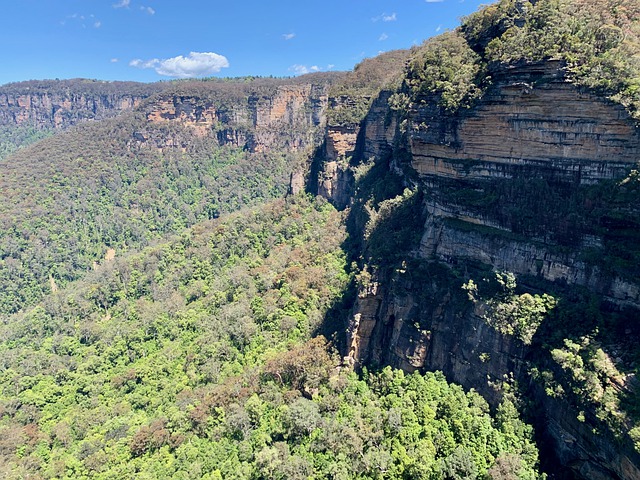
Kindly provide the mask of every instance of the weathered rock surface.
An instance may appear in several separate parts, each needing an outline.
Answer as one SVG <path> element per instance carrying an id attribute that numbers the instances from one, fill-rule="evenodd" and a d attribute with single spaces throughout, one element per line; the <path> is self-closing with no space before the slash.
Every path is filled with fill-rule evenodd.
<path id="1" fill-rule="evenodd" d="M 317 129 L 324 126 L 328 98 L 326 83 L 310 83 L 294 85 L 281 85 L 274 89 L 273 94 L 269 95 L 248 91 L 247 96 L 232 102 L 215 99 L 204 99 L 198 95 L 169 95 L 152 102 L 146 106 L 148 120 L 153 123 L 166 122 L 177 122 L 190 129 L 198 136 L 203 137 L 215 133 L 220 144 L 228 144 L 255 152 L 266 152 L 276 147 L 295 152 L 301 152 L 314 146 L 318 141 Z"/>
<path id="2" fill-rule="evenodd" d="M 603 179 L 620 178 L 638 159 L 640 140 L 637 129 L 622 106 L 612 104 L 592 94 L 581 92 L 565 81 L 555 61 L 544 64 L 523 66 L 517 69 L 508 69 L 495 76 L 495 84 L 472 110 L 454 119 L 437 119 L 433 108 L 415 109 L 411 118 L 413 129 L 411 137 L 412 166 L 420 175 L 472 180 L 501 177 L 510 178 L 527 168 L 535 175 L 550 176 L 557 180 L 581 183 L 593 183 Z"/>
<path id="3" fill-rule="evenodd" d="M 113 117 L 124 111 L 133 110 L 145 99 L 164 88 L 161 84 L 140 84 L 132 82 L 106 82 L 76 79 L 78 80 L 32 81 L 0 86 L 0 125 L 9 125 L 32 126 L 39 129 L 63 129 L 83 121 L 96 120 Z"/>
<path id="4" fill-rule="evenodd" d="M 557 285 L 585 287 L 616 307 L 640 310 L 640 288 L 634 279 L 613 273 L 585 260 L 587 252 L 605 255 L 609 246 L 600 226 L 590 223 L 588 215 L 576 207 L 580 221 L 547 217 L 536 226 L 536 214 L 525 210 L 528 205 L 543 205 L 537 210 L 547 210 L 552 201 L 540 195 L 555 195 L 554 201 L 591 208 L 579 193 L 593 185 L 624 178 L 640 159 L 640 131 L 623 108 L 567 83 L 559 63 L 524 64 L 493 73 L 493 84 L 473 108 L 449 116 L 427 98 L 414 102 L 401 130 L 399 117 L 388 109 L 384 91 L 370 110 L 353 150 L 357 162 L 374 162 L 401 176 L 405 185 L 424 191 L 421 215 L 426 217 L 419 244 L 405 254 L 429 273 L 435 266 L 463 270 L 474 264 Z M 532 347 L 509 335 L 502 334 L 482 320 L 482 314 L 460 300 L 460 284 L 448 285 L 434 274 L 415 277 L 409 268 L 376 270 L 370 282 L 363 286 L 353 306 L 347 337 L 346 352 L 356 364 L 392 365 L 407 370 L 442 370 L 451 380 L 481 392 L 493 407 L 501 401 L 503 383 L 519 382 L 537 407 L 537 431 L 548 447 L 542 451 L 560 479 L 568 470 L 580 478 L 640 479 L 640 457 L 629 440 L 621 441 L 602 429 L 602 423 L 587 411 L 585 421 L 579 421 L 577 409 L 566 400 L 547 396 L 543 387 L 529 376 Z M 351 203 L 343 198 L 354 194 L 355 184 L 342 180 L 347 169 L 339 167 L 335 147 L 326 149 L 326 163 L 319 175 L 319 192 L 341 207 Z M 517 221 L 519 208 L 532 217 L 529 223 Z M 526 186 L 537 182 L 547 188 L 544 194 Z M 326 144 L 341 145 L 329 137 Z M 524 185 L 521 190 L 503 185 Z"/>
<path id="5" fill-rule="evenodd" d="M 391 154 L 396 128 L 396 118 L 388 115 L 388 99 L 391 93 L 383 90 L 372 103 L 368 113 L 361 123 L 351 123 L 340 125 L 327 124 L 324 145 L 322 152 L 323 164 L 317 179 L 317 193 L 330 200 L 339 208 L 344 208 L 349 205 L 354 194 L 355 180 L 354 172 L 352 167 L 355 160 L 380 158 Z M 352 104 L 348 97 L 343 96 L 338 98 L 329 98 L 330 106 L 335 109 L 349 108 Z"/>

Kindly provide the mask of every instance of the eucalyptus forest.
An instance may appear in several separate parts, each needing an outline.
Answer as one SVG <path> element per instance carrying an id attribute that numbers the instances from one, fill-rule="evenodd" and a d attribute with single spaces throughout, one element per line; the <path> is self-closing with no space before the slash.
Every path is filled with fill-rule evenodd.
<path id="1" fill-rule="evenodd" d="M 639 389 L 640 229 L 640 6 L 633 0 L 500 0 L 463 19 L 460 26 L 413 47 L 365 59 L 349 72 L 318 72 L 291 78 L 209 78 L 146 84 L 76 80 L 21 82 L 0 86 L 0 477 L 10 479 L 394 479 L 453 480 L 632 479 L 640 476 L 640 404 Z"/>

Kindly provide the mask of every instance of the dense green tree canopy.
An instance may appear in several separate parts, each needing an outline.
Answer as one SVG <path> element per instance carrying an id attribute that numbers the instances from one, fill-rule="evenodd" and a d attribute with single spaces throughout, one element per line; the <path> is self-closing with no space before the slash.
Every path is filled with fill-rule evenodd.
<path id="1" fill-rule="evenodd" d="M 447 384 L 441 375 L 406 375 L 389 369 L 360 378 L 341 364 L 323 338 L 310 339 L 329 309 L 346 287 L 345 258 L 339 245 L 346 239 L 340 214 L 323 201 L 302 196 L 196 225 L 174 240 L 126 257 L 110 260 L 80 280 L 47 296 L 35 307 L 12 316 L 0 328 L 0 459 L 0 470 L 10 477 L 75 478 L 477 478 L 510 457 L 520 478 L 535 478 L 536 453 L 529 428 L 518 419 L 516 411 L 507 402 L 492 421 L 487 405 L 478 395 Z"/>

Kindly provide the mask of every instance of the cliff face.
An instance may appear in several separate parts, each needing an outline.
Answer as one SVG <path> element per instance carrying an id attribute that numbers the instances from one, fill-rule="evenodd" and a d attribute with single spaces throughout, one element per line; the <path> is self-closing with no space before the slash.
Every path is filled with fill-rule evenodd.
<path id="1" fill-rule="evenodd" d="M 489 178 L 513 178 L 526 168 L 534 170 L 536 175 L 560 181 L 587 184 L 624 176 L 629 166 L 636 162 L 640 141 L 635 127 L 622 107 L 603 101 L 592 94 L 581 92 L 563 79 L 558 61 L 529 65 L 505 69 L 494 75 L 494 87 L 487 92 L 476 107 L 457 118 L 439 119 L 433 105 L 411 111 L 411 122 L 414 129 L 410 137 L 412 158 L 411 166 L 424 178 L 432 177 L 474 181 Z"/>
<path id="2" fill-rule="evenodd" d="M 351 167 L 354 163 L 364 159 L 380 158 L 390 154 L 396 128 L 396 119 L 388 116 L 388 101 L 390 92 L 384 90 L 371 103 L 367 117 L 361 122 L 351 122 L 340 124 L 334 124 L 328 118 L 324 142 L 321 149 L 320 156 L 322 163 L 319 176 L 310 180 L 318 183 L 312 186 L 312 191 L 330 200 L 340 208 L 346 207 L 352 200 L 355 184 L 354 171 Z M 348 97 L 333 97 L 329 99 L 331 109 L 353 108 Z"/>
<path id="3" fill-rule="evenodd" d="M 147 120 L 153 124 L 175 122 L 185 127 L 199 137 L 215 135 L 219 144 L 243 148 L 252 152 L 264 152 L 278 148 L 293 152 L 310 151 L 319 140 L 318 128 L 324 125 L 328 98 L 326 84 L 320 82 L 294 85 L 279 85 L 269 94 L 249 91 L 244 97 L 231 102 L 224 100 L 208 99 L 196 94 L 190 95 L 165 95 L 145 106 Z M 141 141 L 149 140 L 143 131 L 138 133 Z"/>
<path id="4" fill-rule="evenodd" d="M 639 130 L 622 108 L 582 92 L 563 80 L 556 62 L 504 71 L 496 79 L 496 84 L 473 110 L 454 120 L 437 120 L 429 108 L 412 111 L 411 122 L 414 129 L 410 137 L 411 168 L 417 172 L 422 183 L 433 190 L 426 207 L 429 214 L 420 248 L 420 256 L 448 262 L 455 258 L 479 261 L 499 270 L 507 270 L 519 275 L 537 276 L 549 281 L 585 286 L 604 295 L 616 304 L 640 308 L 640 291 L 635 283 L 615 275 L 603 275 L 599 266 L 589 266 L 582 260 L 585 250 L 604 251 L 603 229 L 588 224 L 587 218 L 577 218 L 591 207 L 580 195 L 580 188 L 610 180 L 621 180 L 637 163 L 640 152 Z M 575 222 L 567 224 L 568 218 L 549 217 L 535 218 L 527 225 L 515 216 L 523 215 L 536 216 L 529 208 L 535 203 L 544 204 L 551 210 L 563 208 L 539 196 L 545 192 L 530 191 L 526 186 L 521 190 L 505 192 L 502 198 L 476 201 L 451 194 L 452 185 L 466 192 L 487 195 L 495 192 L 497 184 L 510 181 L 544 185 L 557 201 L 576 202 Z M 487 241 L 486 231 L 456 228 L 448 219 L 494 229 L 491 241 Z M 510 216 L 498 202 L 511 202 L 521 210 Z M 529 237 L 513 239 L 502 232 L 514 233 Z"/>
<path id="5" fill-rule="evenodd" d="M 39 129 L 63 129 L 83 121 L 110 118 L 124 111 L 134 110 L 145 98 L 165 88 L 160 84 L 139 84 L 131 82 L 102 82 L 86 80 L 64 80 L 62 81 L 35 81 L 4 85 L 0 89 L 0 125 L 34 126 Z"/>
<path id="6" fill-rule="evenodd" d="M 568 396 L 551 395 L 543 382 L 532 373 L 543 364 L 558 380 L 570 375 L 550 359 L 543 323 L 533 340 L 526 342 L 487 323 L 487 303 L 470 303 L 460 286 L 469 278 L 479 281 L 492 270 L 513 272 L 521 288 L 532 292 L 583 289 L 600 299 L 600 308 L 637 318 L 640 301 L 638 277 L 634 266 L 617 268 L 621 243 L 635 251 L 636 207 L 606 196 L 606 190 L 615 190 L 640 158 L 640 133 L 623 108 L 582 91 L 566 81 L 560 63 L 523 64 L 493 73 L 493 84 L 473 108 L 452 114 L 441 111 L 430 97 L 417 98 L 402 118 L 386 106 L 389 93 L 383 93 L 359 128 L 358 142 L 349 146 L 360 162 L 388 172 L 372 183 L 398 182 L 421 193 L 420 200 L 403 209 L 400 196 L 372 215 L 354 213 L 360 204 L 362 212 L 371 211 L 370 200 L 357 200 L 368 180 L 355 181 L 354 170 L 336 164 L 336 132 L 328 131 L 325 169 L 320 174 L 320 192 L 340 205 L 352 204 L 352 235 L 363 237 L 363 253 L 370 274 L 361 284 L 348 327 L 346 351 L 356 364 L 391 365 L 405 369 L 441 370 L 452 380 L 481 393 L 495 407 L 509 386 L 518 385 L 532 404 L 539 437 L 546 439 L 545 465 L 558 473 L 586 478 L 640 478 L 640 458 L 628 437 L 613 437 L 596 413 Z M 392 247 L 402 241 L 391 237 L 415 235 L 420 239 L 404 250 Z M 400 211 L 412 228 L 393 225 L 392 217 Z M 625 336 L 636 338 L 639 326 L 627 322 L 624 327 Z M 631 372 L 618 388 L 633 396 Z M 385 241 L 391 244 L 385 254 L 376 256 L 376 249 Z M 615 365 L 624 371 L 620 357 Z M 384 220 L 371 221 L 376 215 Z M 350 181 L 339 180 L 350 175 Z"/>

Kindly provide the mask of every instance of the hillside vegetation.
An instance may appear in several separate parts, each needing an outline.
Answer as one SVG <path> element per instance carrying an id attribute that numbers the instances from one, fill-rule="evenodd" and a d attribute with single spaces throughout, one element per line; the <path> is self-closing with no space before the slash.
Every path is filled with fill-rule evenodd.
<path id="1" fill-rule="evenodd" d="M 51 131 L 44 129 L 39 129 L 33 126 L 0 126 L 0 162 L 6 157 L 19 149 L 25 147 L 51 135 Z"/>
<path id="2" fill-rule="evenodd" d="M 493 74 L 520 62 L 559 60 L 569 82 L 623 105 L 633 117 L 640 120 L 640 6 L 632 0 L 501 0 L 464 19 L 461 27 L 408 50 L 391 52 L 362 62 L 351 72 L 314 74 L 328 100 L 327 125 L 355 130 L 382 89 L 392 90 L 384 128 L 398 115 L 397 137 L 378 159 L 350 158 L 356 195 L 343 214 L 322 199 L 286 194 L 291 172 L 323 148 L 315 105 L 304 104 L 301 115 L 319 128 L 296 122 L 284 133 L 282 115 L 269 128 L 277 147 L 259 152 L 227 138 L 252 133 L 253 121 L 238 105 L 264 106 L 280 87 L 308 82 L 308 78 L 177 81 L 141 90 L 152 97 L 135 111 L 52 135 L 21 126 L 0 131 L 0 476 L 8 478 L 63 479 L 179 478 L 228 479 L 539 479 L 539 461 L 532 430 L 518 415 L 523 403 L 514 392 L 540 390 L 578 415 L 578 420 L 614 433 L 621 444 L 631 438 L 640 452 L 640 405 L 631 380 L 640 370 L 633 309 L 616 309 L 601 296 L 569 285 L 493 272 L 489 264 L 441 263 L 420 258 L 430 192 L 405 165 L 410 164 L 408 120 L 413 109 L 429 104 L 442 118 L 473 106 L 491 84 Z M 581 228 L 601 237 L 602 250 L 583 249 L 579 260 L 602 272 L 634 281 L 638 278 L 637 212 L 638 172 L 623 179 L 575 188 L 575 196 L 554 196 L 556 186 L 528 178 L 449 191 L 451 204 L 484 220 L 495 214 L 504 230 L 448 218 L 445 226 L 518 240 L 540 238 L 569 253 Z M 406 299 L 407 325 L 390 314 L 383 328 L 391 336 L 417 331 L 428 344 L 434 318 L 462 321 L 476 308 L 493 333 L 521 343 L 522 384 L 506 371 L 475 385 L 507 392 L 493 411 L 478 394 L 447 383 L 442 373 L 405 373 L 380 365 L 357 371 L 337 353 L 357 290 L 377 305 Z M 6 86 L 9 91 L 47 92 L 46 81 Z M 489 362 L 505 352 L 473 351 L 464 361 Z M 113 89 L 98 82 L 73 81 L 55 88 Z M 191 128 L 181 119 L 208 109 L 209 118 Z M 291 149 L 288 136 L 304 135 L 306 151 Z M 388 348 L 396 339 L 384 338 L 379 349 Z"/>
<path id="3" fill-rule="evenodd" d="M 1 161 L 0 188 L 2 199 L 0 206 L 0 280 L 3 286 L 0 296 L 0 313 L 11 313 L 38 300 L 44 294 L 77 278 L 102 261 L 110 249 L 118 256 L 125 251 L 138 249 L 169 234 L 174 234 L 199 221 L 271 198 L 282 196 L 286 191 L 292 166 L 297 159 L 290 153 L 254 154 L 237 148 L 219 146 L 214 136 L 200 138 L 178 124 L 146 124 L 142 114 L 128 114 L 117 119 L 83 125 L 18 151 Z M 133 134 L 140 129 L 170 144 L 164 151 L 136 143 Z"/>
<path id="4" fill-rule="evenodd" d="M 107 81 L 77 78 L 65 80 L 32 80 L 8 83 L 0 86 L 0 94 L 9 95 L 23 95 L 38 94 L 53 96 L 91 96 L 128 94 L 132 96 L 147 97 L 163 89 L 166 83 L 150 83 L 114 81 Z"/>
<path id="5" fill-rule="evenodd" d="M 640 119 L 640 6 L 635 0 L 501 0 L 463 19 L 462 27 L 427 41 L 410 59 L 406 84 L 409 94 L 414 98 L 421 93 L 430 93 L 446 109 L 451 111 L 470 106 L 490 83 L 492 69 L 523 61 L 533 62 L 551 59 L 564 61 L 567 77 L 576 84 L 597 92 L 624 106 L 634 118 Z"/>
<path id="6" fill-rule="evenodd" d="M 328 121 L 330 125 L 344 126 L 358 124 L 364 119 L 373 101 L 382 89 L 395 90 L 399 85 L 403 75 L 405 64 L 411 54 L 411 50 L 393 50 L 381 54 L 375 57 L 366 59 L 359 63 L 338 82 L 333 83 L 329 92 L 334 101 L 328 113 Z"/>
<path id="7" fill-rule="evenodd" d="M 12 317 L 0 327 L 0 358 L 4 369 L 0 375 L 0 471 L 10 478 L 283 478 L 470 478 L 504 471 L 535 479 L 536 452 L 529 427 L 520 421 L 512 404 L 506 402 L 492 421 L 486 404 L 478 395 L 447 384 L 441 375 L 404 375 L 389 369 L 360 379 L 341 364 L 321 337 L 309 340 L 347 285 L 345 257 L 339 245 L 346 238 L 340 214 L 324 201 L 300 197 L 267 205 L 195 226 L 176 239 L 127 258 L 113 260 L 24 313 Z"/>

